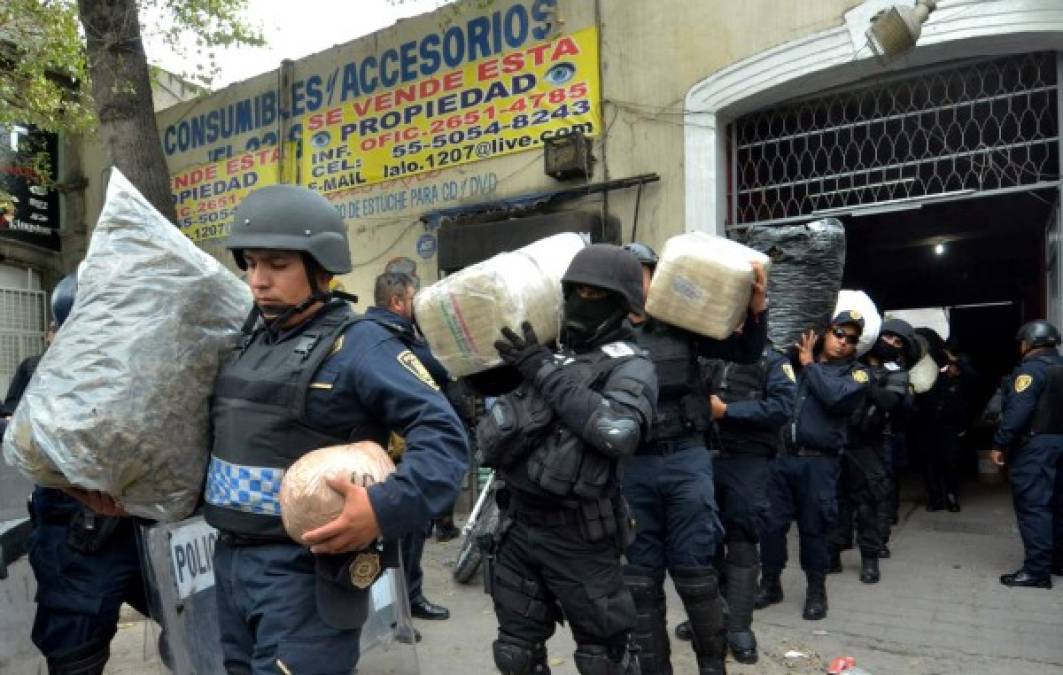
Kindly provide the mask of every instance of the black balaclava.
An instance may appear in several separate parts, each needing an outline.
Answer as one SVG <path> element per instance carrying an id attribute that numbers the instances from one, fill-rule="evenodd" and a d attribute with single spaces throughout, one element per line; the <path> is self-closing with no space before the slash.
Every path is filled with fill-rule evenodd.
<path id="1" fill-rule="evenodd" d="M 563 336 L 566 343 L 577 350 L 594 346 L 595 342 L 612 333 L 618 328 L 626 314 L 626 307 L 619 295 L 611 292 L 599 299 L 591 300 L 583 299 L 574 290 L 566 296 L 563 321 Z"/>
<path id="2" fill-rule="evenodd" d="M 872 355 L 884 362 L 894 362 L 899 360 L 904 351 L 903 347 L 896 347 L 879 338 L 874 345 L 872 349 Z"/>

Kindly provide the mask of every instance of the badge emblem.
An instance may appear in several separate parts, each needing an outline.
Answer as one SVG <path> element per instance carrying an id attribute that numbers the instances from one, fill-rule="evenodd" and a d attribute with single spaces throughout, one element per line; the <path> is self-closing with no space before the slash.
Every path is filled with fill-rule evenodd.
<path id="1" fill-rule="evenodd" d="M 789 378 L 791 382 L 796 382 L 796 378 L 794 370 L 792 365 L 788 363 L 782 365 L 782 369 L 785 375 Z"/>
<path id="2" fill-rule="evenodd" d="M 855 381 L 861 384 L 865 384 L 869 382 L 869 377 L 867 372 L 863 370 L 853 370 L 852 376 Z"/>
<path id="3" fill-rule="evenodd" d="M 358 554 L 350 565 L 349 570 L 351 583 L 355 587 L 362 590 L 368 589 L 377 578 L 381 569 L 380 558 L 379 554 L 363 552 Z"/>
<path id="4" fill-rule="evenodd" d="M 858 321 L 862 319 L 862 314 L 859 312 L 855 310 L 851 310 L 850 309 L 849 314 L 852 320 Z"/>
<path id="5" fill-rule="evenodd" d="M 399 363 L 425 384 L 438 391 L 441 389 L 431 376 L 427 369 L 412 351 L 408 350 L 403 350 L 397 357 Z"/>
<path id="6" fill-rule="evenodd" d="M 1014 388 L 1016 393 L 1023 393 L 1033 382 L 1033 377 L 1027 374 L 1021 374 L 1015 379 Z"/>

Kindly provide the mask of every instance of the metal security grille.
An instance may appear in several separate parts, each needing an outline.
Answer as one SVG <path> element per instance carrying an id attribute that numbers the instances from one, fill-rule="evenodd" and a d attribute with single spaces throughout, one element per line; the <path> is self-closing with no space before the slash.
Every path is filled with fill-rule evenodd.
<path id="1" fill-rule="evenodd" d="M 44 334 L 46 327 L 46 294 L 42 291 L 7 288 L 0 288 L 0 396 L 6 391 L 10 379 L 23 359 L 42 352 L 44 346 Z"/>
<path id="2" fill-rule="evenodd" d="M 876 205 L 1045 186 L 1059 180 L 1060 156 L 1057 60 L 1055 53 L 1037 53 L 993 59 L 880 81 L 742 116 L 730 126 L 730 159 L 729 224 L 779 223 Z"/>

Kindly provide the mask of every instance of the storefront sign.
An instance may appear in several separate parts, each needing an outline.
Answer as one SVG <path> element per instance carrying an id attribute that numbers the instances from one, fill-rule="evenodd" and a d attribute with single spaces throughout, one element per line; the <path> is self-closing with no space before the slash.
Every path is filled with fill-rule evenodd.
<path id="1" fill-rule="evenodd" d="M 236 207 L 247 193 L 263 186 L 278 183 L 280 150 L 275 146 L 261 150 L 246 152 L 232 158 L 198 166 L 183 170 L 171 177 L 171 189 L 178 218 L 178 225 L 187 236 L 195 242 L 227 237 Z"/>

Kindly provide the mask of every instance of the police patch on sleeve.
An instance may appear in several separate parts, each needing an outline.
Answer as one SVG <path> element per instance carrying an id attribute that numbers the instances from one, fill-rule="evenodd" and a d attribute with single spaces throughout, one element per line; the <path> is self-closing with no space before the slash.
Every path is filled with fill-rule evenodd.
<path id="1" fill-rule="evenodd" d="M 398 362 L 420 380 L 434 390 L 439 391 L 440 389 L 438 385 L 431 376 L 427 369 L 412 351 L 407 349 L 398 354 L 397 358 Z"/>
<path id="2" fill-rule="evenodd" d="M 794 370 L 792 365 L 788 363 L 781 365 L 781 367 L 784 373 L 788 378 L 792 382 L 796 382 L 796 378 Z"/>
<path id="3" fill-rule="evenodd" d="M 1020 374 L 1016 379 L 1014 383 L 1014 388 L 1016 393 L 1023 393 L 1033 382 L 1033 377 L 1027 374 Z"/>
<path id="4" fill-rule="evenodd" d="M 856 382 L 861 384 L 865 384 L 869 382 L 869 377 L 866 371 L 861 369 L 857 369 L 852 372 L 852 377 Z"/>

